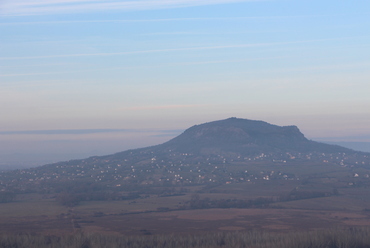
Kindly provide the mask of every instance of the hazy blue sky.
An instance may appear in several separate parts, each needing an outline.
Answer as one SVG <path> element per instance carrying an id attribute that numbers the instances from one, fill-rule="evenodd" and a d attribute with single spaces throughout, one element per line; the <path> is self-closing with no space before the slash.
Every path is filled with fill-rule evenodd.
<path id="1" fill-rule="evenodd" d="M 370 1 L 314 0 L 273 0 L 269 1 L 227 0 L 146 0 L 126 1 L 74 0 L 0 0 L 0 159 L 3 163 L 24 157 L 25 162 L 31 154 L 36 155 L 39 163 L 66 158 L 109 153 L 163 142 L 195 124 L 232 117 L 263 120 L 278 125 L 297 125 L 309 139 L 334 141 L 370 141 Z"/>

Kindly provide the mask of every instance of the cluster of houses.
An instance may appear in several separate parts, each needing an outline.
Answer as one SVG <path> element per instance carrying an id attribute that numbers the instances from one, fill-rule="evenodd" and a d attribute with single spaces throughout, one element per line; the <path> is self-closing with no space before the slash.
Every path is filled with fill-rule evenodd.
<path id="1" fill-rule="evenodd" d="M 279 170 L 267 170 L 257 169 L 249 170 L 249 164 L 255 166 L 259 164 L 279 165 L 299 163 L 301 161 L 311 161 L 335 164 L 343 167 L 370 166 L 370 158 L 367 154 L 348 155 L 344 153 L 329 154 L 321 153 L 283 153 L 279 154 L 273 153 L 263 153 L 252 156 L 244 156 L 234 153 L 199 155 L 188 153 L 178 153 L 170 150 L 165 155 L 157 154 L 149 150 L 142 150 L 136 152 L 132 151 L 121 157 L 93 157 L 83 160 L 75 160 L 48 165 L 40 167 L 0 173 L 0 191 L 11 187 L 26 188 L 31 184 L 45 184 L 45 182 L 85 179 L 95 182 L 103 182 L 107 185 L 118 187 L 129 184 L 137 184 L 148 185 L 152 184 L 163 185 L 186 185 L 215 183 L 226 184 L 244 182 L 252 182 L 258 180 L 299 180 L 300 178 L 294 174 L 284 171 L 283 167 L 279 167 Z M 353 177 L 360 177 L 360 173 L 355 173 Z"/>

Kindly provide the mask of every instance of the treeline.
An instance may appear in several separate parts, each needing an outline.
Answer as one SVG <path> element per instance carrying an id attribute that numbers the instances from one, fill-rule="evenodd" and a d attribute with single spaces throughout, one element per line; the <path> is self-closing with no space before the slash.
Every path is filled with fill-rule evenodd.
<path id="1" fill-rule="evenodd" d="M 201 198 L 199 194 L 192 195 L 191 200 L 186 203 L 185 208 L 194 209 L 222 208 L 237 208 L 268 207 L 271 203 L 289 201 L 308 199 L 314 198 L 327 197 L 338 194 L 338 190 L 333 190 L 333 192 L 309 191 L 300 191 L 295 189 L 287 194 L 276 197 L 260 197 L 253 199 L 246 200 L 242 199 L 219 199 Z"/>
<path id="2" fill-rule="evenodd" d="M 307 199 L 316 198 L 333 196 L 334 195 L 338 195 L 339 193 L 337 189 L 333 189 L 332 192 L 322 191 L 316 191 L 300 190 L 294 189 L 288 194 L 279 196 L 278 201 L 290 201 Z"/>
<path id="3" fill-rule="evenodd" d="M 16 194 L 14 192 L 4 191 L 0 191 L 0 203 L 5 203 L 14 201 L 15 197 L 16 199 Z"/>
<path id="4" fill-rule="evenodd" d="M 205 198 L 201 199 L 199 195 L 195 194 L 196 195 L 192 195 L 191 199 L 185 206 L 185 208 L 193 209 L 197 209 L 220 208 L 242 208 L 263 207 L 267 207 L 269 204 L 274 202 L 273 198 L 267 198 L 261 197 L 254 199 L 247 200 L 239 199 L 214 199 L 212 200 L 208 198 Z"/>
<path id="5" fill-rule="evenodd" d="M 88 181 L 67 181 L 49 184 L 49 187 L 54 189 L 52 190 L 56 195 L 56 199 L 61 205 L 72 206 L 78 205 L 82 201 L 110 201 L 131 200 L 152 195 L 156 195 L 162 197 L 167 197 L 183 195 L 189 192 L 188 189 L 181 187 L 157 187 L 150 185 L 127 185 L 116 187 L 118 186 L 105 185 L 100 183 Z M 311 191 L 294 189 L 287 194 L 273 197 L 259 197 L 255 199 L 246 200 L 240 199 L 218 199 L 200 198 L 199 193 L 192 196 L 190 201 L 186 204 L 186 208 L 193 209 L 218 208 L 239 208 L 266 207 L 273 202 L 288 201 L 306 199 L 322 197 L 326 197 L 339 194 L 337 190 L 333 190 L 332 192 L 320 191 Z"/>
<path id="6" fill-rule="evenodd" d="M 59 193 L 56 198 L 57 202 L 58 202 L 62 205 L 68 206 L 70 207 L 78 205 L 81 201 L 102 201 L 123 200 L 131 200 L 136 199 L 141 197 L 141 195 L 137 193 L 133 192 L 126 194 L 122 194 L 118 192 L 100 191 L 96 192 L 76 193 L 63 192 Z"/>
<path id="7" fill-rule="evenodd" d="M 131 200 L 152 195 L 156 195 L 160 197 L 166 197 L 182 195 L 188 192 L 187 188 L 179 187 L 159 187 L 135 185 L 126 185 L 118 187 L 98 183 L 89 181 L 67 181 L 63 182 L 60 182 L 49 185 L 54 190 L 47 193 L 55 193 L 56 199 L 61 205 L 72 206 L 78 205 L 82 201 L 112 201 Z"/>
<path id="8" fill-rule="evenodd" d="M 370 247 L 370 228 L 352 228 L 348 229 L 333 229 L 319 230 L 307 232 L 277 233 L 258 232 L 254 231 L 250 232 L 228 232 L 180 236 L 174 235 L 168 235 L 118 236 L 98 234 L 78 234 L 67 236 L 16 235 L 4 235 L 0 236 L 0 248 L 9 248 L 13 247 L 22 248 L 96 248 L 109 247 L 132 248 L 218 248 L 246 248 L 250 247 L 257 248 L 356 248 L 365 248 Z"/>

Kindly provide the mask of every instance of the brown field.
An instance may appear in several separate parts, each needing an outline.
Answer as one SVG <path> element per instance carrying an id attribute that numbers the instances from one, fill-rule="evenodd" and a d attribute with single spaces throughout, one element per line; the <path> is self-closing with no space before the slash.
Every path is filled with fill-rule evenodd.
<path id="1" fill-rule="evenodd" d="M 207 209 L 203 210 L 188 210 L 159 213 L 149 213 L 133 215 L 94 217 L 86 218 L 88 223 L 80 223 L 82 230 L 94 230 L 97 226 L 102 231 L 133 235 L 148 234 L 197 234 L 201 232 L 231 231 L 240 230 L 288 231 L 303 230 L 308 230 L 320 228 L 328 228 L 347 225 L 356 226 L 370 225 L 370 214 L 366 213 L 336 212 L 327 211 L 274 209 Z"/>
<path id="2" fill-rule="evenodd" d="M 224 231 L 245 231 L 258 230 L 278 232 L 303 231 L 324 228 L 331 228 L 345 226 L 370 226 L 370 211 L 338 210 L 335 206 L 337 199 L 333 197 L 305 200 L 289 202 L 285 204 L 296 205 L 296 208 L 282 209 L 267 208 L 263 209 L 209 209 L 181 210 L 162 212 L 155 211 L 147 212 L 138 212 L 160 206 L 164 204 L 171 205 L 171 198 L 151 198 L 139 200 L 136 204 L 125 201 L 115 202 L 87 202 L 73 208 L 60 207 L 56 202 L 48 200 L 37 202 L 21 202 L 1 204 L 0 219 L 0 233 L 22 233 L 58 235 L 78 232 L 91 233 L 95 232 L 116 234 L 133 235 L 172 234 L 178 235 L 206 233 Z M 331 209 L 326 208 L 318 209 L 316 201 L 322 199 L 328 202 L 330 198 L 334 204 Z M 297 206 L 307 206 L 311 204 L 312 209 L 301 209 Z M 154 207 L 150 207 L 150 202 L 157 202 Z M 131 205 L 131 209 L 126 209 L 127 205 Z M 176 202 L 182 197 L 175 197 Z M 160 205 L 161 199 L 166 199 Z M 97 211 L 102 213 L 97 215 Z M 319 206 L 324 205 L 320 202 Z"/>
<path id="3" fill-rule="evenodd" d="M 319 191 L 331 192 L 337 185 L 336 183 L 328 185 L 321 182 L 304 184 L 298 181 L 264 181 L 252 183 L 242 183 L 217 186 L 210 189 L 198 187 L 189 187 L 188 192 L 184 195 L 161 197 L 157 195 L 147 195 L 134 200 L 108 201 L 84 201 L 73 207 L 65 207 L 56 201 L 55 195 L 27 194 L 19 194 L 14 202 L 0 204 L 0 233 L 23 233 L 59 235 L 77 233 L 102 233 L 132 235 L 139 235 L 172 234 L 176 235 L 208 233 L 212 232 L 249 231 L 285 232 L 298 231 L 307 231 L 324 228 L 363 226 L 370 226 L 370 187 L 338 187 L 339 193 L 335 195 L 300 200 L 280 201 L 272 203 L 267 207 L 239 209 L 235 208 L 223 209 L 218 208 L 185 210 L 190 199 L 197 193 L 201 199 L 219 200 L 224 199 L 232 199 L 247 200 L 262 197 L 271 198 L 288 193 L 297 188 Z"/>

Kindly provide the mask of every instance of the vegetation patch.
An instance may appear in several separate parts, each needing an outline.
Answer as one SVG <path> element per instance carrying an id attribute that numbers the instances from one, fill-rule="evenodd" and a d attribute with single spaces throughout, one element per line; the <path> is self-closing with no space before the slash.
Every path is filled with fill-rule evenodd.
<path id="1" fill-rule="evenodd" d="M 185 236 L 165 235 L 150 235 L 149 231 L 145 229 L 141 230 L 145 235 L 141 236 L 126 236 L 95 234 L 87 234 L 79 233 L 74 235 L 60 236 L 25 235 L 4 235 L 0 236 L 0 248 L 7 248 L 13 247 L 24 248 L 93 248 L 110 247 L 133 248 L 144 248 L 148 247 L 155 248 L 222 248 L 228 247 L 237 248 L 245 248 L 249 247 L 260 248 L 317 248 L 321 247 L 340 248 L 359 248 L 370 247 L 370 228 L 350 228 L 348 229 L 339 229 L 319 230 L 308 232 L 299 232 L 282 234 L 250 231 L 252 232 L 229 232 L 215 233 L 203 235 L 189 235 Z"/>

